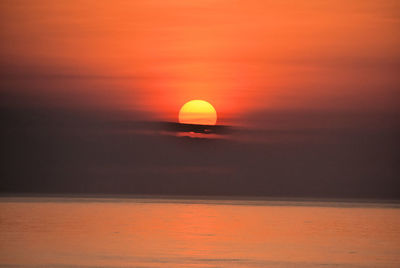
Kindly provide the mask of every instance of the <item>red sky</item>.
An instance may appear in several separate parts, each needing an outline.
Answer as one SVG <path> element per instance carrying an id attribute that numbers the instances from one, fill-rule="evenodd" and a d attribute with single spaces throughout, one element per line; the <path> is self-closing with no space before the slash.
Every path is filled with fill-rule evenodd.
<path id="1" fill-rule="evenodd" d="M 204 99 L 215 105 L 221 123 L 244 123 L 253 112 L 276 110 L 392 111 L 396 109 L 396 100 L 399 96 L 400 30 L 399 1 L 367 1 L 271 1 L 257 0 L 235 1 L 220 0 L 210 1 L 153 0 L 141 1 L 39 1 L 1 1 L 1 15 L 0 54 L 4 76 L 2 89 L 36 97 L 42 105 L 59 106 L 82 106 L 141 111 L 150 118 L 174 121 L 182 104 L 191 99 Z"/>
<path id="2" fill-rule="evenodd" d="M 366 0 L 349 1 L 307 0 L 302 1 L 232 0 L 155 0 L 121 1 L 1 0 L 0 5 L 0 111 L 3 129 L 0 133 L 2 192 L 35 192 L 236 195 L 399 198 L 399 164 L 400 18 L 400 1 Z M 218 123 L 229 126 L 217 126 L 219 139 L 192 139 L 181 135 L 181 126 L 170 122 L 177 122 L 180 106 L 192 99 L 203 99 L 212 103 L 218 114 Z"/>

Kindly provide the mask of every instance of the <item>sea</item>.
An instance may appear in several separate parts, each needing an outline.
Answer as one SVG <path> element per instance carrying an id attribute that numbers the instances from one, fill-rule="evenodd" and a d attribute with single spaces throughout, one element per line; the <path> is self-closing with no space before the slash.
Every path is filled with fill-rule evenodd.
<path id="1" fill-rule="evenodd" d="M 396 202 L 307 200 L 247 199 L 196 197 L 152 197 L 60 196 L 33 197 L 21 196 L 2 196 L 0 200 L 0 267 L 7 267 L 400 267 L 400 204 Z"/>

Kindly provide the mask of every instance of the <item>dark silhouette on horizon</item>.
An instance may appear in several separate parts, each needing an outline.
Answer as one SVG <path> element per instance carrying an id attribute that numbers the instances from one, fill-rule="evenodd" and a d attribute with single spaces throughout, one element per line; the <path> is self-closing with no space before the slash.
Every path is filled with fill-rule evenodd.
<path id="1" fill-rule="evenodd" d="M 211 125 L 191 124 L 187 124 L 172 122 L 163 122 L 161 123 L 167 131 L 178 132 L 190 132 L 208 134 L 228 134 L 233 132 L 233 127 L 224 125 Z"/>

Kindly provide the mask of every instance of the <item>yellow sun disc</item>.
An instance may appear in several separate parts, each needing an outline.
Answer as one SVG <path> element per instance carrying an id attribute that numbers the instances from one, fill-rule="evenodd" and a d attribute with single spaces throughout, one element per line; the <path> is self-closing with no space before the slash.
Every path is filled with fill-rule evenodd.
<path id="1" fill-rule="evenodd" d="M 211 125 L 215 125 L 217 121 L 217 115 L 216 111 L 213 106 L 209 103 L 205 101 L 201 100 L 191 100 L 183 105 L 179 113 L 179 122 L 183 124 L 192 124 Z"/>

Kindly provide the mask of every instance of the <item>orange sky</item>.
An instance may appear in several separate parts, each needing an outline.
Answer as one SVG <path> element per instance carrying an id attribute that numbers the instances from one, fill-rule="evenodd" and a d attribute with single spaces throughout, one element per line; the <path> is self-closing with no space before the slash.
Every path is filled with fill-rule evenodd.
<path id="1" fill-rule="evenodd" d="M 165 120 L 177 120 L 177 114 L 182 104 L 191 99 L 205 99 L 215 106 L 221 123 L 240 122 L 245 114 L 261 110 L 275 109 L 396 110 L 395 99 L 399 96 L 400 22 L 400 1 L 343 1 L 274 1 L 254 0 L 238 1 L 216 0 L 199 1 L 161 0 L 133 1 L 66 1 L 40 0 L 34 1 L 4 1 L 0 2 L 1 16 L 0 54 L 3 73 L 2 89 L 34 93 L 40 96 L 54 96 L 46 99 L 53 104 L 104 107 L 126 110 L 140 110 L 149 116 Z M 9 79 L 8 74 L 15 72 L 29 77 L 22 79 Z M 33 82 L 30 75 L 39 76 Z M 49 81 L 49 76 L 56 80 Z"/>

